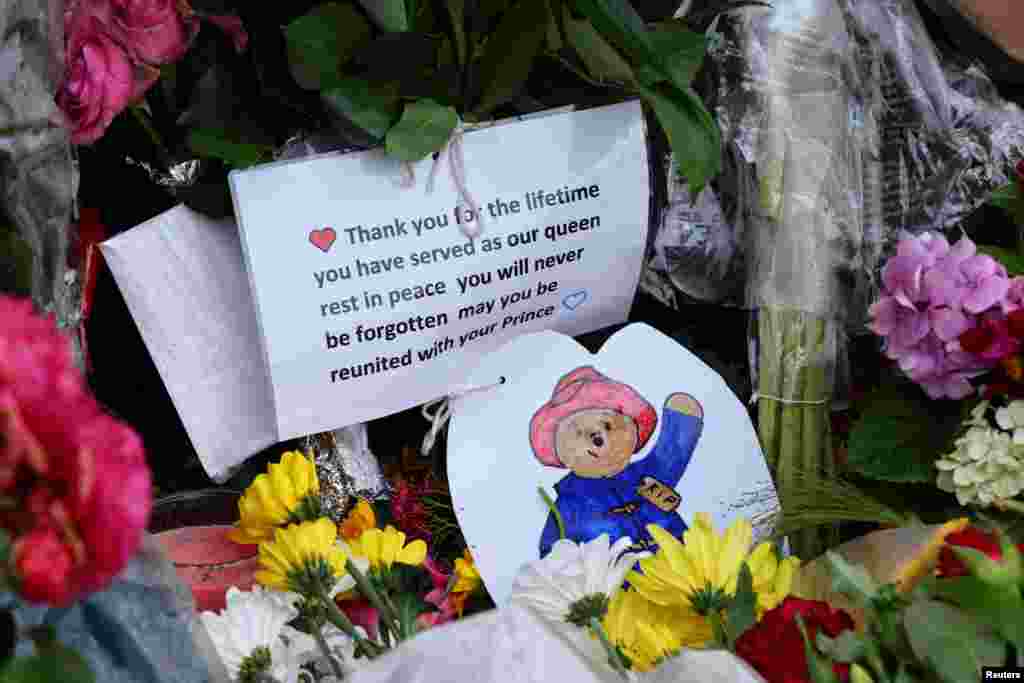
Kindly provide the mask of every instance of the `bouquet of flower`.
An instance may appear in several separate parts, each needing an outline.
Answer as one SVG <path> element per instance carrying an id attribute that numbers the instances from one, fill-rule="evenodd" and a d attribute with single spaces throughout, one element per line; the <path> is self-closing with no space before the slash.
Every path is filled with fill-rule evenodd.
<path id="1" fill-rule="evenodd" d="M 979 680 L 982 666 L 1011 666 L 1019 661 L 1024 635 L 1021 550 L 1002 530 L 984 531 L 960 519 L 941 526 L 926 543 L 895 545 L 890 537 L 883 542 L 898 567 L 894 578 L 844 558 L 845 546 L 801 568 L 793 558 L 779 559 L 770 543 L 751 549 L 749 524 L 738 520 L 721 537 L 712 530 L 707 516 L 699 515 L 681 543 L 654 526 L 651 531 L 661 545 L 654 555 L 624 553 L 625 541 L 609 546 L 606 536 L 581 545 L 562 540 L 550 556 L 524 567 L 516 581 L 512 602 L 532 608 L 572 639 L 590 657 L 603 659 L 627 679 L 648 672 L 693 649 L 727 650 L 746 662 L 770 683 L 845 683 L 935 681 L 962 683 Z M 804 576 L 822 567 L 831 575 L 832 590 L 815 592 Z"/>
<path id="2" fill-rule="evenodd" d="M 0 296 L 0 580 L 5 589 L 32 603 L 66 607 L 89 594 L 106 588 L 139 548 L 151 506 L 151 481 L 141 441 L 132 429 L 104 413 L 87 390 L 73 361 L 70 342 L 57 330 L 52 320 L 34 315 L 31 302 Z M 90 667 L 80 655 L 57 642 L 52 627 L 27 628 L 17 624 L 12 611 L 0 612 L 0 681 L 91 681 Z M 11 657 L 19 638 L 32 639 L 36 654 L 25 657 Z"/>
<path id="3" fill-rule="evenodd" d="M 471 602 L 483 592 L 480 577 L 467 550 L 455 560 L 450 571 L 428 553 L 428 543 L 422 538 L 412 539 L 390 524 L 380 524 L 381 517 L 397 512 L 395 522 L 415 522 L 420 536 L 424 530 L 413 494 L 406 490 L 395 510 L 378 508 L 361 499 L 339 525 L 322 513 L 316 467 L 311 459 L 296 451 L 286 453 L 253 481 L 239 502 L 240 518 L 232 537 L 237 543 L 258 544 L 261 569 L 255 576 L 259 585 L 251 591 L 228 590 L 226 608 L 221 614 L 203 612 L 202 619 L 234 681 L 274 680 L 283 683 L 329 676 L 343 678 L 359 660 L 375 658 L 423 630 L 462 617 Z"/>

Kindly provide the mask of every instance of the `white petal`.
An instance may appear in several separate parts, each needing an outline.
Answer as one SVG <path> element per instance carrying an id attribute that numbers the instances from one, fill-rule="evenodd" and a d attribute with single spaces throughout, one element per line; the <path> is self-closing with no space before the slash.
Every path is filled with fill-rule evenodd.
<path id="1" fill-rule="evenodd" d="M 1015 427 L 1024 426 L 1024 401 L 1019 400 L 1010 403 L 1007 408 L 1010 417 Z"/>
<path id="2" fill-rule="evenodd" d="M 995 416 L 996 422 L 1002 430 L 1012 430 L 1014 427 L 1014 421 L 1008 408 L 1002 407 L 997 410 Z"/>

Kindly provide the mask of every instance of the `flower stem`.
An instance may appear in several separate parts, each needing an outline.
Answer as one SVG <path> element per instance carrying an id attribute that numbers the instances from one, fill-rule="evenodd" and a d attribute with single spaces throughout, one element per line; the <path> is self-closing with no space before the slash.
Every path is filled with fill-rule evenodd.
<path id="1" fill-rule="evenodd" d="M 325 590 L 321 590 L 319 598 L 326 607 L 328 620 L 348 636 L 352 638 L 355 643 L 357 652 L 362 652 L 367 658 L 372 659 L 382 653 L 385 649 L 379 644 L 360 635 L 346 615 L 339 609 L 334 601 Z"/>
<path id="2" fill-rule="evenodd" d="M 1004 511 L 1014 512 L 1018 514 L 1024 514 L 1024 503 L 1015 500 L 1005 499 L 997 499 L 993 504 L 998 510 L 1006 512 Z"/>
<path id="3" fill-rule="evenodd" d="M 170 160 L 170 154 L 161 137 L 153 125 L 145 111 L 141 106 L 133 106 L 129 108 L 135 118 L 145 131 L 157 149 L 164 161 Z"/>
<path id="4" fill-rule="evenodd" d="M 312 629 L 312 634 L 322 652 L 328 659 L 335 676 L 340 680 L 344 680 L 344 673 L 339 662 L 331 652 L 322 632 L 322 626 L 318 626 Z"/>
<path id="5" fill-rule="evenodd" d="M 538 492 L 552 514 L 555 518 L 559 531 L 560 539 L 565 539 L 566 537 L 565 525 L 561 515 L 553 501 L 543 487 L 538 486 Z"/>
<path id="6" fill-rule="evenodd" d="M 402 639 L 399 632 L 399 621 L 397 613 L 386 597 L 376 590 L 365 574 L 358 569 L 350 558 L 346 564 L 346 569 L 355 581 L 359 590 L 371 603 L 377 610 L 385 627 L 393 633 L 397 642 Z"/>
<path id="7" fill-rule="evenodd" d="M 596 617 L 590 617 L 590 626 L 601 643 L 609 657 L 609 663 L 618 674 L 625 680 L 629 680 L 629 675 L 618 651 L 611 642 L 606 632 L 600 622 Z"/>

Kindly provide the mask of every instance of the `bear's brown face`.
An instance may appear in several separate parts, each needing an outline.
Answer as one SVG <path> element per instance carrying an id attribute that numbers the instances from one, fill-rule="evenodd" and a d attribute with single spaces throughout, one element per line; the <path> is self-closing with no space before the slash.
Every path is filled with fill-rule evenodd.
<path id="1" fill-rule="evenodd" d="M 618 474 L 628 465 L 637 442 L 637 427 L 633 419 L 615 411 L 603 409 L 589 409 L 577 413 L 563 420 L 558 426 L 555 439 L 556 454 L 563 463 L 579 476 L 587 478 L 609 477 Z"/>

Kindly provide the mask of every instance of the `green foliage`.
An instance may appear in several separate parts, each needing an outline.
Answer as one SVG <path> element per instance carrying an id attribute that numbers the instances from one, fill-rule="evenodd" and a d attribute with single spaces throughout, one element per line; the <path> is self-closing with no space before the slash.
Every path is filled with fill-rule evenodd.
<path id="1" fill-rule="evenodd" d="M 201 156 L 218 158 L 235 168 L 244 168 L 267 161 L 271 158 L 273 149 L 268 145 L 243 141 L 226 129 L 216 128 L 197 128 L 190 132 L 188 138 L 188 145 L 193 152 Z"/>
<path id="2" fill-rule="evenodd" d="M 817 632 L 816 643 L 819 651 L 835 661 L 845 663 L 851 663 L 863 658 L 866 653 L 866 649 L 863 637 L 854 630 L 842 631 L 836 638 L 831 638 L 822 632 Z"/>
<path id="3" fill-rule="evenodd" d="M 377 140 L 385 139 L 388 152 L 403 160 L 412 162 L 440 149 L 461 116 L 467 120 L 484 120 L 521 96 L 538 57 L 552 57 L 585 80 L 642 96 L 660 121 L 683 172 L 696 192 L 718 173 L 721 161 L 720 135 L 713 119 L 689 86 L 707 51 L 705 35 L 691 31 L 682 20 L 666 21 L 649 29 L 628 0 L 494 0 L 480 4 L 451 0 L 441 4 L 415 0 L 354 0 L 321 4 L 286 27 L 285 34 L 292 74 L 300 87 L 320 91 L 324 105 Z M 256 157 L 254 148 L 237 148 L 228 136 L 200 136 L 194 145 L 241 167 Z"/>
<path id="4" fill-rule="evenodd" d="M 936 596 L 958 606 L 980 623 L 987 623 L 1020 652 L 1024 652 L 1024 606 L 1018 586 L 997 586 L 986 583 L 973 575 L 935 581 L 933 589 Z"/>
<path id="5" fill-rule="evenodd" d="M 919 600 L 910 604 L 904 614 L 904 624 L 910 644 L 915 654 L 935 674 L 948 683 L 965 683 L 980 680 L 981 666 L 1001 666 L 1005 660 L 1005 646 L 1001 641 L 981 631 L 978 624 L 969 619 L 964 612 L 948 604 L 933 600 Z"/>
<path id="6" fill-rule="evenodd" d="M 426 99 L 406 104 L 400 120 L 386 134 L 386 147 L 388 154 L 403 161 L 418 161 L 444 146 L 451 134 L 458 124 L 458 115 L 453 107 L 441 105 L 431 99 Z"/>
<path id="7" fill-rule="evenodd" d="M 95 677 L 85 659 L 75 651 L 56 642 L 51 642 L 44 648 L 37 648 L 37 653 L 31 656 L 8 660 L 0 671 L 0 683 L 95 683 Z"/>
<path id="8" fill-rule="evenodd" d="M 831 665 L 814 647 L 809 638 L 801 615 L 797 614 L 795 619 L 804 644 L 805 656 L 808 669 L 812 683 L 838 683 L 838 680 Z"/>
<path id="9" fill-rule="evenodd" d="M 1011 277 L 1020 275 L 1024 275 L 1024 256 L 1013 249 L 989 245 L 977 245 L 977 251 L 982 254 L 987 254 L 996 260 L 1004 266 Z"/>
<path id="10" fill-rule="evenodd" d="M 393 32 L 409 31 L 410 27 L 409 17 L 411 13 L 408 12 L 405 0 L 359 0 L 362 6 L 373 19 L 377 26 L 386 31 Z"/>
<path id="11" fill-rule="evenodd" d="M 487 40 L 479 67 L 480 78 L 483 85 L 481 99 L 473 111 L 479 115 L 487 113 L 512 99 L 520 92 L 528 77 L 535 58 L 539 53 L 546 37 L 549 20 L 547 0 L 519 0 L 502 18 L 495 31 Z"/>
<path id="12" fill-rule="evenodd" d="M 910 394 L 890 385 L 878 390 L 865 401 L 865 410 L 850 432 L 848 447 L 847 465 L 850 469 L 867 478 L 881 481 L 908 483 L 933 483 L 936 477 L 935 460 L 952 448 L 952 442 L 961 425 L 964 404 L 943 405 L 938 402 L 928 400 L 921 394 Z"/>
<path id="13" fill-rule="evenodd" d="M 399 101 L 397 94 L 384 94 L 373 90 L 367 81 L 355 78 L 346 78 L 338 81 L 331 87 L 322 91 L 322 97 L 329 108 L 348 119 L 375 138 L 383 139 L 398 117 Z"/>
<path id="14" fill-rule="evenodd" d="M 1024 224 L 1024 196 L 1018 183 L 1014 181 L 995 190 L 989 199 L 989 203 L 1008 212 L 1016 224 Z"/>
<path id="15" fill-rule="evenodd" d="M 588 20 L 574 19 L 566 7 L 565 11 L 564 24 L 569 42 L 579 55 L 590 74 L 598 80 L 636 85 L 636 79 L 629 64 L 612 45 L 608 43 Z"/>
<path id="16" fill-rule="evenodd" d="M 330 87 L 339 75 L 341 66 L 352 54 L 357 47 L 370 37 L 371 27 L 362 15 L 352 5 L 334 2 L 321 5 L 295 20 L 284 29 L 292 72 L 300 86 L 313 90 Z"/>
<path id="17" fill-rule="evenodd" d="M 737 581 L 737 588 L 735 594 L 726 610 L 726 619 L 725 623 L 728 647 L 732 650 L 736 641 L 742 634 L 756 623 L 756 595 L 753 589 L 752 575 L 748 563 L 744 562 L 741 566 Z"/>
<path id="18" fill-rule="evenodd" d="M 832 573 L 834 590 L 849 597 L 862 606 L 868 606 L 879 594 L 879 587 L 877 583 L 863 566 L 851 564 L 837 553 L 830 551 L 825 554 Z"/>

